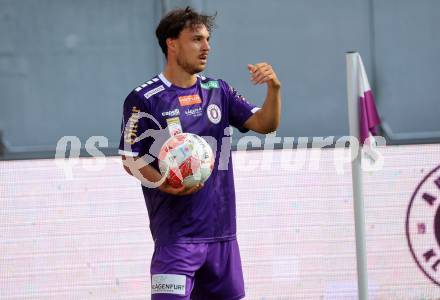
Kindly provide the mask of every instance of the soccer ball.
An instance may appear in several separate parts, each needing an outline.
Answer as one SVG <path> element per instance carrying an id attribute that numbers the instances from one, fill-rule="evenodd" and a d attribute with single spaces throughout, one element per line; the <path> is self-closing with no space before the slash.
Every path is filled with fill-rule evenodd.
<path id="1" fill-rule="evenodd" d="M 191 187 L 204 182 L 208 179 L 212 171 L 214 164 L 214 157 L 212 149 L 206 141 L 201 137 L 195 134 L 189 133 L 179 133 L 169 138 L 160 149 L 159 156 L 159 167 L 161 174 L 166 176 L 167 183 L 176 188 L 184 186 Z"/>

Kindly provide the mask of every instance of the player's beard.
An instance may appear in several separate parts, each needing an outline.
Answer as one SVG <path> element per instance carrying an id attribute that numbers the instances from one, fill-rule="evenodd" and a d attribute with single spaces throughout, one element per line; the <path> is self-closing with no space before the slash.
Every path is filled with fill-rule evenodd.
<path id="1" fill-rule="evenodd" d="M 188 73 L 192 75 L 196 74 L 203 71 L 206 68 L 203 66 L 197 66 L 188 62 L 188 60 L 186 60 L 181 57 L 177 57 L 177 64 L 184 70 Z"/>

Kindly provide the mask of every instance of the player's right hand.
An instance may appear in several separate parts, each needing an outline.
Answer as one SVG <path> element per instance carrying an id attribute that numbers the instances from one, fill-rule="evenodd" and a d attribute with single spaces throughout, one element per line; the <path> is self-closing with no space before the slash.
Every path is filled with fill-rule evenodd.
<path id="1" fill-rule="evenodd" d="M 179 188 L 176 188 L 170 185 L 169 185 L 167 181 L 165 181 L 159 188 L 160 191 L 171 194 L 177 196 L 184 196 L 192 194 L 198 191 L 203 188 L 203 184 L 202 183 L 192 187 L 189 187 L 183 186 Z"/>

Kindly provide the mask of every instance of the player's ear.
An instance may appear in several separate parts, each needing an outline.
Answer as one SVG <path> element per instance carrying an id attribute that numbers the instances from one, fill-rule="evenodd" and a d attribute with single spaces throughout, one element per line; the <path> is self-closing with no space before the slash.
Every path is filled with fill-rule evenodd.
<path id="1" fill-rule="evenodd" d="M 172 52 L 176 52 L 176 39 L 168 38 L 167 37 L 166 42 L 168 50 L 168 51 Z"/>

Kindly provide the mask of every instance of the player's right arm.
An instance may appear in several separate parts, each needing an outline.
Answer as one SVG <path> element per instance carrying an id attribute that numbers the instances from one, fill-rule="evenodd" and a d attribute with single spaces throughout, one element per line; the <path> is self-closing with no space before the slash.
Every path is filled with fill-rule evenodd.
<path id="1" fill-rule="evenodd" d="M 147 109 L 145 103 L 134 91 L 129 94 L 125 100 L 123 110 L 123 117 L 121 129 L 121 137 L 119 147 L 119 152 L 122 156 L 123 167 L 127 173 L 137 178 L 143 183 L 151 183 L 151 186 L 155 186 L 162 191 L 170 194 L 184 196 L 195 192 L 202 188 L 202 186 L 175 188 L 169 185 L 166 180 L 163 180 L 163 176 L 153 167 L 141 159 L 142 155 L 145 154 L 145 149 L 150 147 L 145 143 L 145 139 L 138 139 L 138 137 L 150 127 L 147 118 L 142 118 L 141 112 L 147 113 Z"/>
<path id="2" fill-rule="evenodd" d="M 189 188 L 189 187 L 174 188 L 165 180 L 158 188 L 160 191 L 175 195 L 180 196 L 188 195 L 196 192 L 202 188 L 203 184 Z M 157 170 L 148 164 L 143 166 L 138 169 L 139 173 L 142 178 L 137 178 L 142 182 L 143 180 L 147 180 L 150 182 L 159 182 L 163 177 Z M 137 177 L 131 171 L 127 163 L 130 159 L 123 155 L 122 156 L 123 166 L 126 172 L 132 176 Z M 133 157 L 132 159 L 135 164 L 136 160 L 141 159 L 138 157 Z"/>

